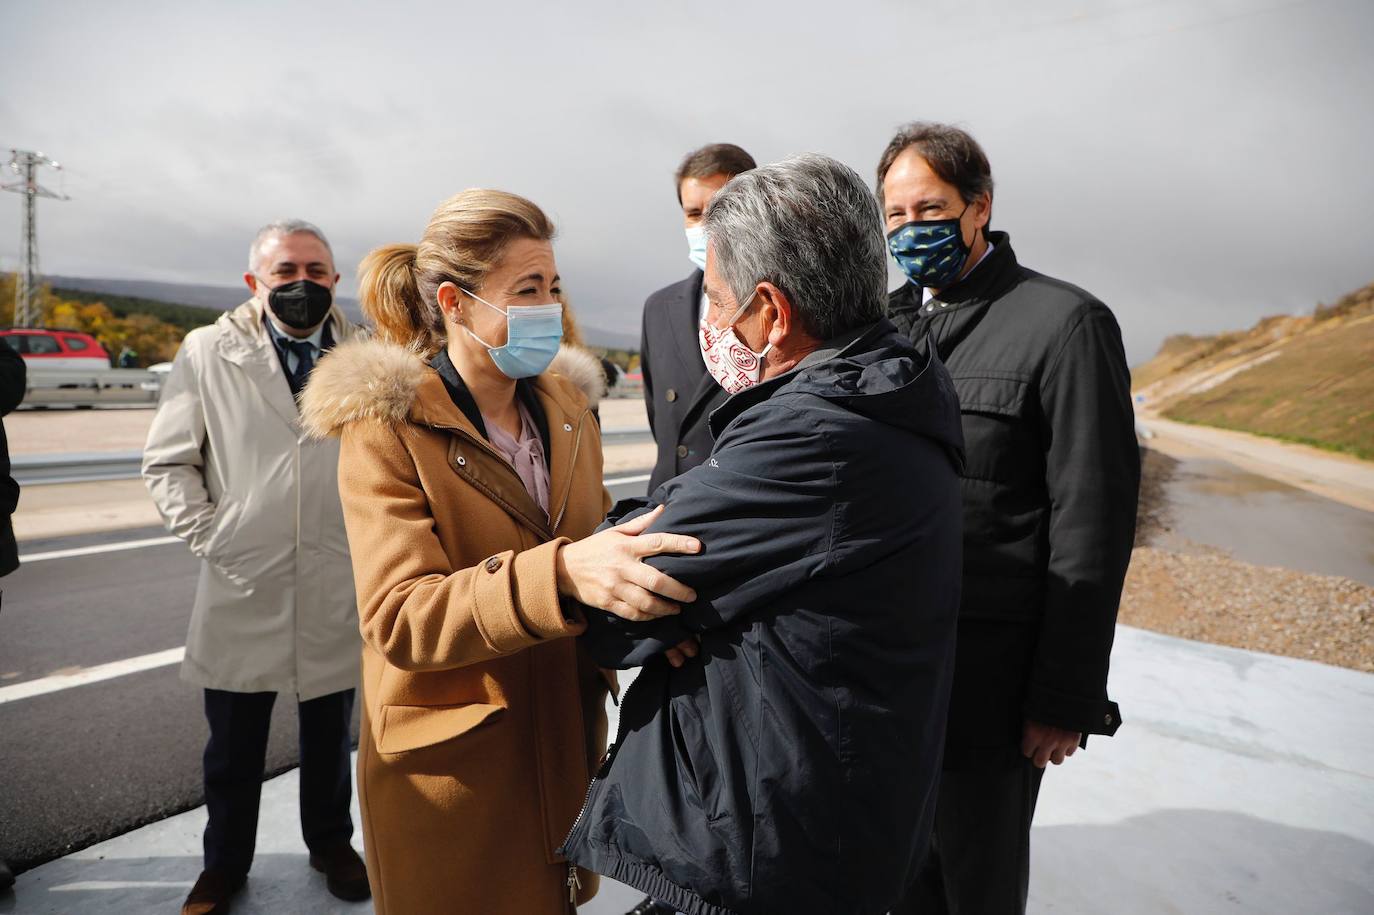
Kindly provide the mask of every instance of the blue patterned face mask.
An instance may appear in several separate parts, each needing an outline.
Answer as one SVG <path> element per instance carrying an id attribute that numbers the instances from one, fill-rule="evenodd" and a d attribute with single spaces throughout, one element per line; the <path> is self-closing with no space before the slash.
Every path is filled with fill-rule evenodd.
<path id="1" fill-rule="evenodd" d="M 971 250 L 964 242 L 960 225 L 961 216 L 948 219 L 911 221 L 893 230 L 887 237 L 889 250 L 902 270 L 914 284 L 923 287 L 942 289 L 957 280 Z"/>

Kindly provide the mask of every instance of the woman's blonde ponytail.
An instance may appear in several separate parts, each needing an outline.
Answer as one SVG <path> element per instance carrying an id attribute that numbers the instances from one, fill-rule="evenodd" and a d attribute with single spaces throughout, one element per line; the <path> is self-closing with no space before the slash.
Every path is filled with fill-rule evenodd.
<path id="1" fill-rule="evenodd" d="M 391 244 L 375 249 L 364 258 L 359 268 L 360 279 L 359 292 L 363 314 L 374 324 L 376 333 L 381 339 L 428 353 L 438 350 L 444 339 L 443 321 L 438 308 L 427 306 L 420 293 L 415 272 L 418 246 L 413 244 Z"/>

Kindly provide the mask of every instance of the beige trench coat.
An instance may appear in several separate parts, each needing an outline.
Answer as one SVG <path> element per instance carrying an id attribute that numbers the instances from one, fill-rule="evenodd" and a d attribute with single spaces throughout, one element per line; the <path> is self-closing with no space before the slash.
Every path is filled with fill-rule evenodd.
<path id="1" fill-rule="evenodd" d="M 301 430 L 297 406 L 263 320 L 262 304 L 252 299 L 208 326 L 191 331 L 183 342 L 164 387 L 143 454 L 142 476 L 169 530 L 187 542 L 191 552 L 202 560 L 181 673 L 183 679 L 198 686 L 238 692 L 271 691 L 296 694 L 302 702 L 358 685 L 360 646 L 351 564 L 337 484 L 338 441 L 314 441 Z M 359 331 L 335 307 L 329 319 L 334 340 L 339 344 Z"/>

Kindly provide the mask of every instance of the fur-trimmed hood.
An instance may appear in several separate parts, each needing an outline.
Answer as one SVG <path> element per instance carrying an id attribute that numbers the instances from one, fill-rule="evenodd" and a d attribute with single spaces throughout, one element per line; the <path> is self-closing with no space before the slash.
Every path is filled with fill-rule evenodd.
<path id="1" fill-rule="evenodd" d="M 301 425 L 314 438 L 338 436 L 346 425 L 364 420 L 405 421 L 411 416 L 420 385 L 432 371 L 421 355 L 412 349 L 377 339 L 359 337 L 341 344 L 322 357 L 314 369 L 300 400 Z M 560 378 L 580 391 L 590 408 L 595 408 L 606 391 L 605 375 L 597 357 L 585 349 L 564 344 L 541 380 L 550 375 Z"/>

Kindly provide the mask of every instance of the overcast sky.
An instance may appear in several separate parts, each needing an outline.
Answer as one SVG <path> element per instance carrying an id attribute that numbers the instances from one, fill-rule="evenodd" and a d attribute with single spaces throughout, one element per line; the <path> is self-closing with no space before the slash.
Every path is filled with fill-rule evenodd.
<path id="1" fill-rule="evenodd" d="M 39 204 L 40 251 L 47 274 L 238 284 L 254 229 L 273 218 L 300 215 L 330 235 L 350 294 L 359 257 L 378 243 L 417 240 L 438 201 L 467 186 L 495 186 L 532 197 L 558 221 L 556 257 L 574 306 L 586 323 L 637 333 L 643 297 L 690 272 L 671 176 L 683 152 L 710 141 L 738 142 L 763 163 L 803 150 L 835 155 L 869 180 L 893 128 L 911 119 L 951 120 L 971 130 L 989 153 L 996 181 L 993 227 L 1009 231 L 1021 262 L 1087 288 L 1109 304 L 1120 318 L 1132 364 L 1148 358 L 1167 334 L 1245 327 L 1264 314 L 1306 310 L 1374 279 L 1374 5 L 1367 0 L 1063 0 L 987 3 L 866 0 L 778 3 L 495 3 L 79 2 L 6 0 L 0 23 L 0 145 L 43 150 L 67 168 L 42 176 L 73 199 Z M 18 264 L 21 197 L 0 193 L 0 270 Z"/>

